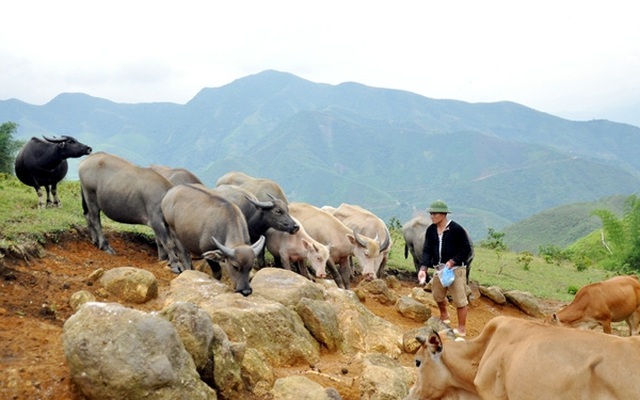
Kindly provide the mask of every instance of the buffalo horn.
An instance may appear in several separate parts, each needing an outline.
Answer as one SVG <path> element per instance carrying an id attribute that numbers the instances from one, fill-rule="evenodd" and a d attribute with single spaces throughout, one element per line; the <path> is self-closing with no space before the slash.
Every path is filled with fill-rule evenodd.
<path id="1" fill-rule="evenodd" d="M 50 138 L 43 135 L 43 137 L 46 141 L 54 143 L 60 143 L 65 142 L 69 139 L 68 138 L 67 136 L 62 136 L 59 138 Z"/>
<path id="2" fill-rule="evenodd" d="M 272 208 L 276 205 L 272 202 L 265 202 L 259 201 L 250 196 L 246 195 L 244 196 L 253 204 L 257 207 L 263 209 L 267 209 Z"/>
<path id="3" fill-rule="evenodd" d="M 211 238 L 214 243 L 219 250 L 227 257 L 229 258 L 233 258 L 235 254 L 235 249 L 234 249 L 227 247 L 218 241 L 216 238 L 212 236 Z"/>
<path id="4" fill-rule="evenodd" d="M 385 233 L 386 233 L 385 237 L 385 241 L 380 245 L 380 250 L 381 252 L 387 250 L 390 245 L 390 236 L 388 230 L 386 230 Z"/>
<path id="5" fill-rule="evenodd" d="M 367 243 L 359 236 L 355 230 L 356 229 L 352 229 L 354 236 L 358 244 L 363 247 L 367 247 Z"/>
<path id="6" fill-rule="evenodd" d="M 262 250 L 266 239 L 264 235 L 261 235 L 259 239 L 251 246 L 253 250 L 255 255 L 258 256 L 259 252 L 260 254 Z"/>

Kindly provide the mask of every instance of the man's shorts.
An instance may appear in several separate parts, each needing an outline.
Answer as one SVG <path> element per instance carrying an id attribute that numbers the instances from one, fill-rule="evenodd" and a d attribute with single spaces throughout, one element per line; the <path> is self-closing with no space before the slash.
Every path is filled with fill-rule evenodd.
<path id="1" fill-rule="evenodd" d="M 452 285 L 446 289 L 442 285 L 438 274 L 434 274 L 431 290 L 433 297 L 436 302 L 444 302 L 448 292 L 451 296 L 454 304 L 456 308 L 466 307 L 468 304 L 466 293 L 466 267 L 459 267 L 455 269 L 455 279 Z"/>

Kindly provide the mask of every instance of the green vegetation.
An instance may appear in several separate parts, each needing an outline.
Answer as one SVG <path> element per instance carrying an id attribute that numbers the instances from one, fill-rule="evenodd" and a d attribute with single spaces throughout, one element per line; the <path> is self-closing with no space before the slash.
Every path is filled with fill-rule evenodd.
<path id="1" fill-rule="evenodd" d="M 16 157 L 18 150 L 23 146 L 23 142 L 13 138 L 16 132 L 18 124 L 11 122 L 7 122 L 0 125 L 0 173 L 13 174 L 15 155 Z"/>
<path id="2" fill-rule="evenodd" d="M 497 251 L 494 247 L 477 245 L 471 272 L 471 280 L 485 286 L 497 286 L 505 290 L 518 290 L 530 292 L 537 297 L 567 301 L 571 300 L 577 289 L 587 284 L 603 280 L 615 275 L 616 271 L 598 267 L 595 263 L 587 268 L 581 269 L 573 262 L 565 259 L 554 260 L 550 263 L 543 257 L 520 253 L 514 253 L 507 250 Z M 86 224 L 82 213 L 79 181 L 63 181 L 58 190 L 64 207 L 37 210 L 37 197 L 33 188 L 21 184 L 15 177 L 5 174 L 0 174 L 0 258 L 11 251 L 11 247 L 30 242 L 43 244 L 57 241 L 63 233 L 73 230 L 85 231 Z M 412 257 L 404 258 L 404 244 L 399 221 L 393 218 L 389 223 L 393 244 L 387 269 L 400 271 L 407 275 L 415 274 Z M 147 237 L 152 237 L 152 232 L 147 226 L 129 225 L 116 223 L 103 216 L 102 220 L 105 230 L 113 230 L 137 233 Z M 502 237 L 500 232 L 493 231 L 494 244 L 501 249 Z M 596 235 L 587 237 L 583 241 L 590 240 L 602 247 L 595 239 Z M 583 244 L 576 244 L 575 248 L 582 248 Z M 633 213 L 639 212 L 635 207 Z"/>
<path id="3" fill-rule="evenodd" d="M 34 189 L 21 183 L 15 176 L 0 173 L 0 254 L 7 253 L 9 248 L 28 242 L 36 242 L 42 244 L 52 241 L 56 241 L 61 234 L 73 229 L 86 227 L 81 204 L 81 191 L 79 181 L 62 181 L 58 188 L 58 193 L 61 199 L 62 207 L 37 210 L 37 196 Z M 128 225 L 114 222 L 103 216 L 102 221 L 105 229 L 112 229 L 152 236 L 152 230 L 146 226 Z"/>

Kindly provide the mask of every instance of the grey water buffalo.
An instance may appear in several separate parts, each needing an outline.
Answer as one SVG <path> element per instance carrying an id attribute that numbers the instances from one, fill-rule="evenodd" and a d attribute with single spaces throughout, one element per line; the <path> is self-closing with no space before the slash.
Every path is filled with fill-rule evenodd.
<path id="1" fill-rule="evenodd" d="M 264 247 L 265 237 L 260 237 L 253 245 L 251 243 L 246 221 L 239 207 L 222 196 L 199 185 L 178 185 L 170 189 L 162 201 L 162 210 L 172 235 L 178 239 L 183 246 L 182 263 L 191 263 L 191 255 L 205 258 L 211 267 L 216 277 L 221 277 L 221 266 L 232 281 L 236 292 L 246 296 L 252 293 L 249 276 L 257 256 Z"/>
<path id="2" fill-rule="evenodd" d="M 273 180 L 264 178 L 256 178 L 241 172 L 233 171 L 224 175 L 217 180 L 216 186 L 225 185 L 234 185 L 239 186 L 249 191 L 255 195 L 258 200 L 265 201 L 269 201 L 272 196 L 280 199 L 288 204 L 289 202 L 281 186 Z"/>
<path id="3" fill-rule="evenodd" d="M 61 203 L 57 193 L 57 185 L 66 176 L 68 169 L 67 158 L 77 158 L 91 153 L 92 148 L 79 142 L 71 136 L 62 136 L 58 138 L 48 138 L 43 136 L 44 140 L 32 137 L 19 152 L 15 161 L 15 174 L 24 185 L 34 187 L 38 197 L 38 208 L 44 208 L 45 204 L 42 186 L 46 191 L 46 207 L 60 207 Z"/>
<path id="4" fill-rule="evenodd" d="M 160 174 L 170 181 L 174 186 L 180 184 L 203 184 L 197 176 L 188 170 L 184 168 L 173 168 L 166 166 L 153 164 L 148 167 Z"/>
<path id="5" fill-rule="evenodd" d="M 299 267 L 300 274 L 310 279 L 306 263 L 308 260 L 317 278 L 326 278 L 326 265 L 330 255 L 330 251 L 329 247 L 319 242 L 313 238 L 305 231 L 304 227 L 300 227 L 298 231 L 292 234 L 272 229 L 268 229 L 266 233 L 266 246 L 269 251 L 280 264 L 287 270 L 292 270 L 291 263 L 296 263 Z"/>
<path id="6" fill-rule="evenodd" d="M 268 200 L 259 201 L 253 193 L 239 186 L 223 184 L 209 190 L 218 193 L 239 207 L 246 219 L 250 237 L 252 243 L 258 240 L 260 236 L 264 236 L 269 228 L 292 234 L 296 233 L 301 226 L 290 216 L 287 203 L 281 199 L 270 194 L 266 196 Z M 258 268 L 262 268 L 265 266 L 264 247 L 258 257 Z"/>
<path id="7" fill-rule="evenodd" d="M 431 223 L 430 219 L 424 216 L 417 216 L 403 224 L 402 229 L 403 237 L 405 241 L 404 254 L 405 259 L 411 254 L 416 271 L 420 268 L 426 230 Z M 469 257 L 466 262 L 466 278 L 468 284 L 469 282 L 469 276 L 474 255 L 474 247 L 473 242 L 467 231 L 468 238 L 471 245 L 471 252 Z"/>
<path id="8" fill-rule="evenodd" d="M 499 399 L 522 400 L 557 399 L 637 399 L 640 393 L 640 382 L 637 378 L 637 363 L 640 358 L 640 336 L 621 337 L 545 324 L 541 322 L 512 317 L 500 316 L 489 321 L 479 336 L 466 342 L 443 340 L 438 333 L 434 332 L 416 338 L 421 345 L 415 356 L 417 379 L 405 400 L 455 399 Z"/>
<path id="9" fill-rule="evenodd" d="M 158 248 L 159 259 L 169 259 L 169 266 L 173 272 L 180 273 L 185 267 L 179 262 L 180 245 L 170 234 L 162 213 L 161 204 L 163 197 L 173 185 L 165 178 L 149 168 L 139 167 L 119 157 L 102 152 L 97 152 L 81 161 L 78 171 L 82 190 L 82 203 L 84 215 L 87 222 L 92 242 L 100 249 L 110 254 L 116 254 L 104 235 L 100 218 L 101 212 L 114 221 L 129 224 L 147 225 L 153 229 Z"/>
<path id="10" fill-rule="evenodd" d="M 373 238 L 377 245 L 377 249 L 370 250 L 372 254 L 377 254 L 373 263 L 369 269 L 363 269 L 362 273 L 366 280 L 370 280 L 376 277 L 380 278 L 384 277 L 384 270 L 389 257 L 389 253 L 391 249 L 392 243 L 389 231 L 385 223 L 381 219 L 371 212 L 359 206 L 343 203 L 339 207 L 335 208 L 329 207 L 323 207 L 323 210 L 329 212 L 348 227 L 362 235 Z"/>
<path id="11" fill-rule="evenodd" d="M 348 289 L 349 288 L 352 271 L 349 260 L 352 255 L 364 270 L 373 270 L 373 265 L 379 252 L 373 252 L 379 249 L 377 241 L 359 234 L 345 225 L 335 217 L 319 208 L 306 203 L 294 202 L 289 205 L 289 210 L 292 216 L 297 219 L 309 235 L 319 242 L 330 246 L 330 259 L 327 265 L 330 269 L 338 286 Z"/>
<path id="12" fill-rule="evenodd" d="M 590 328 L 598 325 L 602 326 L 604 333 L 612 334 L 611 322 L 625 321 L 629 327 L 629 336 L 637 335 L 640 321 L 640 282 L 636 276 L 617 276 L 607 280 L 590 284 L 583 287 L 576 293 L 575 297 L 571 303 L 546 319 L 553 323 L 571 327 L 583 327 Z"/>

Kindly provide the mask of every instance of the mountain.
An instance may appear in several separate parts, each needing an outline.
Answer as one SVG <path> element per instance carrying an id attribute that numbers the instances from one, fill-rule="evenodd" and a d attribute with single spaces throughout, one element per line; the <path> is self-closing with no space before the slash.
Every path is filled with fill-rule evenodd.
<path id="1" fill-rule="evenodd" d="M 169 103 L 122 104 L 77 93 L 64 93 L 41 107 L 14 100 L 0 101 L 0 120 L 19 123 L 19 138 L 43 135 L 71 135 L 94 148 L 122 156 L 139 165 L 161 164 L 190 169 L 211 187 L 220 176 L 231 170 L 239 170 L 254 176 L 273 178 L 283 186 L 290 200 L 336 206 L 343 202 L 363 205 L 387 221 L 393 216 L 404 222 L 435 200 L 444 199 L 454 211 L 452 218 L 466 226 L 475 238 L 485 237 L 488 226 L 498 230 L 550 208 L 577 202 L 591 202 L 608 196 L 635 194 L 640 186 L 640 127 L 602 120 L 570 121 L 511 102 L 481 103 L 431 99 L 405 91 L 375 88 L 352 82 L 335 85 L 314 83 L 284 72 L 268 70 L 217 88 L 204 88 L 185 105 Z M 76 164 L 71 163 L 69 179 L 77 179 Z"/>

